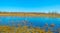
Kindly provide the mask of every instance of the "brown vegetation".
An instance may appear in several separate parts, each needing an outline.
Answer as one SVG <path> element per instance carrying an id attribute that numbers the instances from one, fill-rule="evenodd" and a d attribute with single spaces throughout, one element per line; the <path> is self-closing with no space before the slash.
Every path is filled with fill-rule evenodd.
<path id="1" fill-rule="evenodd" d="M 51 31 L 50 27 L 47 32 L 45 29 L 47 28 L 43 29 L 37 27 L 33 28 L 34 27 L 28 28 L 28 26 L 26 26 L 20 27 L 22 26 L 18 27 L 15 27 L 11 26 L 13 27 L 7 26 L 0 26 L 0 33 L 52 33 L 56 32 L 54 31 L 55 32 Z M 60 31 L 56 31 L 57 32 L 59 32 L 60 33 Z"/>
<path id="2" fill-rule="evenodd" d="M 22 17 L 26 16 L 33 17 L 39 17 L 37 16 L 42 17 L 40 16 L 47 17 L 60 17 L 60 14 L 58 14 L 50 13 L 52 14 L 48 13 L 22 13 L 14 12 L 16 13 L 10 12 L 12 13 L 7 12 L 5 13 L 0 13 L 0 16 L 22 16 Z"/>

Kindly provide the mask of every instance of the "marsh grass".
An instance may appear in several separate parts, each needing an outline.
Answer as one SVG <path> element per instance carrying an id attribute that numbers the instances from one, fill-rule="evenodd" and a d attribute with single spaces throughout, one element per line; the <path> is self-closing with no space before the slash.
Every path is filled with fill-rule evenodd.
<path id="1" fill-rule="evenodd" d="M 53 32 L 50 27 L 49 28 L 47 23 L 43 28 L 37 27 L 33 27 L 32 24 L 32 22 L 30 26 L 27 26 L 25 22 L 22 22 L 26 25 L 21 26 L 23 25 L 17 24 L 18 27 L 17 28 L 14 24 L 11 26 L 0 26 L 0 33 L 51 33 L 58 32 L 60 33 L 60 31 L 58 31 L 58 28 L 56 32 L 55 29 Z M 49 25 L 54 28 L 54 24 Z M 46 29 L 46 28 L 48 28 L 47 32 Z"/>

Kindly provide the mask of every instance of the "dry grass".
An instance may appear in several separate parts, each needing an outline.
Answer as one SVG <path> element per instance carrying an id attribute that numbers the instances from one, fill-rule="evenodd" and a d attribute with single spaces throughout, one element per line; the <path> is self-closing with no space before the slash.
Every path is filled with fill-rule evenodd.
<path id="1" fill-rule="evenodd" d="M 60 17 L 60 14 L 52 14 L 40 13 L 18 13 L 14 12 L 16 13 L 0 13 L 0 16 L 20 16 L 24 17 L 25 16 L 34 17 L 38 16 L 37 17 L 39 16 L 40 18 L 40 16 L 47 17 Z"/>
<path id="2" fill-rule="evenodd" d="M 30 27 L 32 28 L 28 28 L 28 26 L 18 27 L 17 28 L 15 27 L 4 26 L 0 26 L 0 33 L 24 33 L 22 32 L 27 33 L 32 33 L 30 32 L 34 33 L 38 32 L 37 33 L 54 33 L 50 30 L 47 31 L 47 32 L 43 29 L 37 28 Z"/>

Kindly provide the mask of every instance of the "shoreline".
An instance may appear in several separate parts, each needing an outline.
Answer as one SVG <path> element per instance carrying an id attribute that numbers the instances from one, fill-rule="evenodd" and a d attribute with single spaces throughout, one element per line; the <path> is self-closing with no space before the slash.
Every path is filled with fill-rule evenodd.
<path id="1" fill-rule="evenodd" d="M 30 17 L 59 17 L 60 19 L 60 14 L 56 14 L 52 13 L 54 14 L 50 13 L 27 13 L 17 12 L 13 12 L 9 13 L 11 12 L 7 12 L 5 13 L 0 13 L 0 16 L 16 16 L 27 17 L 25 16 Z"/>

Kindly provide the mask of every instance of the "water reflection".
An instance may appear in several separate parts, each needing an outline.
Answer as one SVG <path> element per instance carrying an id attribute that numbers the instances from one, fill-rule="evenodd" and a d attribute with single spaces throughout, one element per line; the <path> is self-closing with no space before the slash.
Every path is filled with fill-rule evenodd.
<path id="1" fill-rule="evenodd" d="M 13 25 L 13 28 L 17 27 L 18 28 L 19 27 L 21 29 L 30 29 L 34 31 L 36 30 L 34 29 L 39 30 L 40 33 L 40 30 L 44 32 L 51 32 L 49 33 L 54 32 L 59 32 L 60 30 L 60 29 L 57 28 L 60 28 L 60 18 L 53 18 L 41 17 L 15 17 L 17 16 L 13 17 L 10 16 L 6 17 L 7 16 L 3 17 L 5 16 L 0 16 L 0 26 L 8 26 L 12 27 Z M 24 28 L 21 28 L 22 27 Z M 32 31 L 31 30 L 31 32 L 32 32 Z"/>

